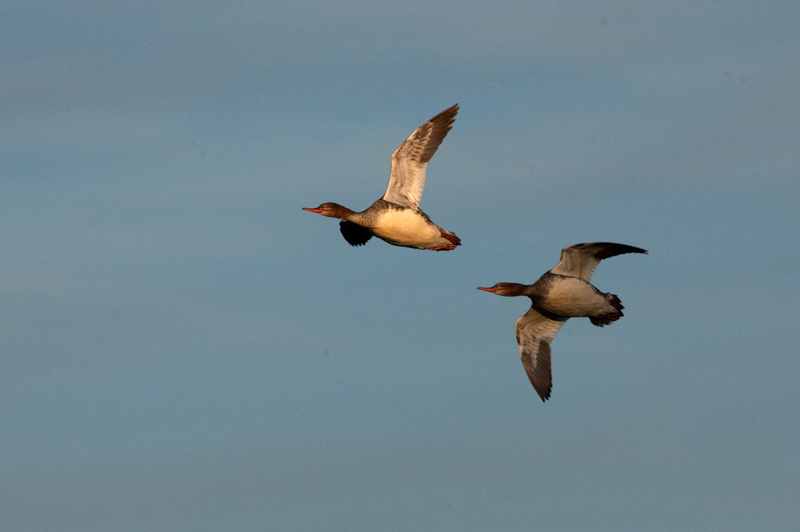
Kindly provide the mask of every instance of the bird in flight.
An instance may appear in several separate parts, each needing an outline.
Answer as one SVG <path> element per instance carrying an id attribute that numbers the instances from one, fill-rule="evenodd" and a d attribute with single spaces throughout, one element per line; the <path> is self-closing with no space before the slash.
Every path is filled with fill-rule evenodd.
<path id="1" fill-rule="evenodd" d="M 416 129 L 397 149 L 392 156 L 389 184 L 384 195 L 364 211 L 357 212 L 335 203 L 327 202 L 313 208 L 303 208 L 303 210 L 340 219 L 340 230 L 346 241 L 353 246 L 363 245 L 374 235 L 392 245 L 438 251 L 453 250 L 460 244 L 460 240 L 453 232 L 440 228 L 418 207 L 425 183 L 426 167 L 452 126 L 459 108 L 456 104 L 435 116 Z"/>
<path id="2" fill-rule="evenodd" d="M 588 317 L 592 324 L 603 327 L 623 317 L 623 306 L 618 296 L 610 293 L 603 293 L 589 282 L 600 260 L 627 253 L 647 253 L 645 249 L 617 243 L 602 242 L 578 244 L 562 249 L 560 261 L 553 269 L 543 275 L 532 285 L 502 282 L 490 287 L 481 287 L 477 289 L 503 296 L 528 296 L 532 302 L 531 309 L 515 322 L 516 334 L 521 360 L 530 381 L 543 402 L 550 397 L 552 387 L 551 356 L 550 344 L 567 319 L 574 317 Z"/>

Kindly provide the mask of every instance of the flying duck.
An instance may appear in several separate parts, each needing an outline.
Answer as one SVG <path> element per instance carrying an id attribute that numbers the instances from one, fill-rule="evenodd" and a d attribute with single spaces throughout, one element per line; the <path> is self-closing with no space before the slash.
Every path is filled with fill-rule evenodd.
<path id="1" fill-rule="evenodd" d="M 622 244 L 601 242 L 597 243 L 582 243 L 562 249 L 560 261 L 553 269 L 543 275 L 532 285 L 513 283 L 498 283 L 491 287 L 481 287 L 477 289 L 503 296 L 528 296 L 532 302 L 531 308 L 515 323 L 516 333 L 521 360 L 530 381 L 543 402 L 550 397 L 552 385 L 550 344 L 567 319 L 574 317 L 588 317 L 592 324 L 601 327 L 616 321 L 623 316 L 623 306 L 618 296 L 610 293 L 603 293 L 590 283 L 592 275 L 601 260 L 626 253 L 648 253 L 644 249 Z"/>
<path id="2" fill-rule="evenodd" d="M 303 208 L 303 210 L 340 219 L 340 230 L 346 241 L 353 246 L 363 245 L 374 235 L 392 245 L 437 251 L 454 250 L 461 240 L 452 232 L 439 227 L 418 207 L 425 183 L 426 167 L 452 126 L 459 108 L 456 104 L 435 116 L 415 130 L 412 135 L 399 146 L 392 156 L 390 178 L 385 194 L 364 211 L 357 212 L 335 203 L 326 202 L 315 208 Z"/>

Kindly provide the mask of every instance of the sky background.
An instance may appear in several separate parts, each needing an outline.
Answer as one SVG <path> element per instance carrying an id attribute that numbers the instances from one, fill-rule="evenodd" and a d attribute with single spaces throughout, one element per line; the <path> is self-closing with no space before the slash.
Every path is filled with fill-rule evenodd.
<path id="1" fill-rule="evenodd" d="M 20 532 L 203 531 L 792 531 L 800 528 L 800 358 L 798 354 L 800 311 L 800 4 L 793 1 L 291 2 L 136 1 L 6 2 L 0 5 L 0 456 L 0 528 Z M 513 323 L 529 306 L 528 299 L 499 298 L 474 289 L 503 281 L 531 283 L 557 263 L 561 247 L 590 241 L 612 241 L 647 248 L 650 255 L 625 255 L 602 262 L 593 284 L 621 296 L 626 317 L 601 330 L 584 319 L 569 320 L 553 343 L 554 386 L 551 401 L 541 403 L 519 362 Z M 458 234 L 464 246 L 442 254 L 394 247 L 378 240 L 351 249 L 334 220 L 300 211 L 330 200 L 361 211 L 384 193 L 392 151 L 422 123 L 457 101 L 462 111 L 430 165 L 421 207 L 440 225 Z"/>

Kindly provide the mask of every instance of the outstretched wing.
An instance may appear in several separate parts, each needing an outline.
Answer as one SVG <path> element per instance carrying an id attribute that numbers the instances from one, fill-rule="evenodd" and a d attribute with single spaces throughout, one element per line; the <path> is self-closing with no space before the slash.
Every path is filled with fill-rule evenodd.
<path id="1" fill-rule="evenodd" d="M 425 184 L 425 176 L 427 163 L 433 156 L 452 126 L 459 108 L 457 104 L 435 116 L 417 129 L 412 135 L 397 148 L 391 159 L 391 168 L 389 184 L 383 198 L 387 201 L 407 207 L 414 208 L 418 207 Z"/>
<path id="2" fill-rule="evenodd" d="M 540 398 L 545 401 L 549 398 L 552 387 L 551 356 L 550 344 L 566 320 L 554 320 L 547 318 L 531 307 L 525 315 L 516 321 L 515 326 L 521 360 L 530 381 Z"/>
<path id="3" fill-rule="evenodd" d="M 627 245 L 607 242 L 598 243 L 582 243 L 562 249 L 560 262 L 551 271 L 552 273 L 571 277 L 577 277 L 585 281 L 589 282 L 597 266 L 601 260 L 622 254 L 631 253 L 648 253 L 643 249 Z"/>
<path id="4" fill-rule="evenodd" d="M 364 245 L 374 234 L 368 229 L 355 223 L 343 220 L 340 220 L 340 231 L 347 242 L 353 246 L 357 246 Z"/>

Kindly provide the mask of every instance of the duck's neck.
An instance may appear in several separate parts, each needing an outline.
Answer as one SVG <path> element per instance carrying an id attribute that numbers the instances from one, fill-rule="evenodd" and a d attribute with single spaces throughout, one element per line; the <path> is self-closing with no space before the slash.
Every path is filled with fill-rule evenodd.
<path id="1" fill-rule="evenodd" d="M 343 208 L 340 218 L 344 220 L 349 221 L 355 223 L 364 227 L 369 227 L 371 222 L 373 218 L 365 211 L 360 212 L 356 212 L 346 208 Z"/>
<path id="2" fill-rule="evenodd" d="M 344 220 L 349 221 L 368 228 L 375 226 L 379 218 L 386 212 L 399 207 L 393 206 L 383 200 L 378 200 L 367 209 L 360 212 L 356 212 L 346 207 L 336 204 L 332 216 Z"/>
<path id="3" fill-rule="evenodd" d="M 355 212 L 348 208 L 338 204 L 333 204 L 331 211 L 330 217 L 351 221 L 356 221 L 353 216 L 361 213 L 355 213 Z"/>
<path id="4" fill-rule="evenodd" d="M 363 227 L 369 228 L 374 226 L 382 211 L 374 206 L 360 212 L 356 212 L 342 206 L 340 213 L 337 217 L 357 224 Z"/>
<path id="5" fill-rule="evenodd" d="M 504 290 L 503 295 L 510 297 L 521 296 L 530 296 L 531 289 L 533 285 L 530 285 L 518 283 L 508 283 Z"/>

